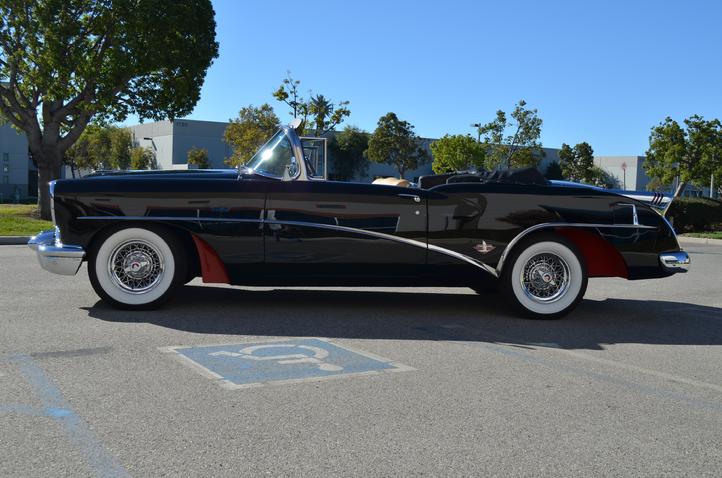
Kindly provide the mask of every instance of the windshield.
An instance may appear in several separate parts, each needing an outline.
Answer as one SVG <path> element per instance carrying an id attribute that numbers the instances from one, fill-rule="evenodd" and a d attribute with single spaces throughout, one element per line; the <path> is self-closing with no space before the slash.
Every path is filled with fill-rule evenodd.
<path id="1" fill-rule="evenodd" d="M 299 171 L 298 165 L 290 142 L 283 130 L 280 130 L 263 146 L 259 149 L 256 153 L 245 165 L 248 168 L 253 170 L 259 174 L 282 178 L 287 170 L 289 178 L 295 177 Z"/>

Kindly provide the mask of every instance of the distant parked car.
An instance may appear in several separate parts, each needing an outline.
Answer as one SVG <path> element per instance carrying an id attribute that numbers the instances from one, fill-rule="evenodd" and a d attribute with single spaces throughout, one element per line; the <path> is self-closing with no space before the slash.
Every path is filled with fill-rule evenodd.
<path id="1" fill-rule="evenodd" d="M 583 297 L 590 277 L 658 278 L 685 271 L 690 262 L 666 219 L 640 200 L 588 186 L 548 181 L 533 171 L 504 171 L 488 177 L 471 174 L 420 177 L 418 187 L 404 187 L 399 184 L 369 184 L 334 182 L 317 178 L 311 164 L 306 162 L 302 144 L 293 127 L 283 127 L 239 170 L 154 171 L 111 173 L 50 183 L 56 229 L 41 233 L 30 241 L 44 269 L 72 276 L 86 260 L 91 284 L 102 299 L 118 308 L 143 309 L 160 306 L 180 286 L 199 275 L 204 282 L 240 285 L 467 286 L 477 290 L 499 287 L 504 296 L 522 312 L 536 318 L 557 318 L 571 311 Z"/>

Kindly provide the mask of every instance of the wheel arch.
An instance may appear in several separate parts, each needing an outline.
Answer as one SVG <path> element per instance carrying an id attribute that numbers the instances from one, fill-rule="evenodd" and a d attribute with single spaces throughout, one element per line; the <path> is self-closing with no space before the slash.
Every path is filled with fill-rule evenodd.
<path id="1" fill-rule="evenodd" d="M 90 251 L 96 250 L 99 245 L 99 241 L 106 237 L 115 231 L 134 227 L 147 229 L 153 231 L 163 231 L 173 234 L 183 245 L 187 260 L 189 280 L 201 274 L 201 267 L 199 254 L 191 232 L 177 225 L 163 223 L 140 221 L 125 221 L 120 223 L 116 222 L 110 222 L 96 230 L 88 243 L 87 250 Z"/>
<path id="2" fill-rule="evenodd" d="M 535 235 L 552 233 L 571 241 L 577 248 L 585 261 L 588 277 L 617 277 L 628 278 L 628 271 L 627 264 L 618 250 L 594 228 L 561 224 L 541 224 L 530 228 L 517 235 L 507 246 L 502 254 L 496 269 L 499 276 L 507 265 L 506 260 L 520 245 L 522 241 L 534 237 Z"/>

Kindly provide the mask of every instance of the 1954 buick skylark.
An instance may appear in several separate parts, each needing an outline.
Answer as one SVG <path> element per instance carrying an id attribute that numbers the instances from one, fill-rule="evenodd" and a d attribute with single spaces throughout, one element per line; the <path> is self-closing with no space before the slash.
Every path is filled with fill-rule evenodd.
<path id="1" fill-rule="evenodd" d="M 169 299 L 176 288 L 201 275 L 204 282 L 243 285 L 466 286 L 479 291 L 495 287 L 524 314 L 537 318 L 557 318 L 571 311 L 583 298 L 589 277 L 620 277 L 632 280 L 664 277 L 687 270 L 690 258 L 681 249 L 671 226 L 648 202 L 584 185 L 548 181 L 533 171 L 505 171 L 491 175 L 451 174 L 420 177 L 418 187 L 328 181 L 318 177 L 304 154 L 303 145 L 292 126 L 283 127 L 240 170 L 205 170 L 102 173 L 79 179 L 53 181 L 50 185 L 56 229 L 38 234 L 29 243 L 44 270 L 74 276 L 86 260 L 91 284 L 101 298 L 116 307 L 128 309 L 153 309 Z"/>

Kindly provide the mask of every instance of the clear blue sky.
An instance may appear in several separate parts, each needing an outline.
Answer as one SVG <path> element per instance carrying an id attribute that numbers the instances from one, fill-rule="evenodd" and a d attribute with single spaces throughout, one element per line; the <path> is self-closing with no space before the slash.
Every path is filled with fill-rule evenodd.
<path id="1" fill-rule="evenodd" d="M 432 138 L 448 133 L 473 133 L 470 123 L 491 121 L 497 109 L 511 110 L 515 102 L 523 97 L 543 118 L 542 143 L 549 148 L 588 140 L 598 155 L 645 154 L 650 127 L 669 115 L 678 120 L 695 113 L 722 118 L 722 2 L 714 1 L 453 1 L 253 1 L 215 0 L 220 55 L 208 73 L 200 101 L 190 118 L 223 121 L 235 116 L 240 106 L 270 102 L 284 121 L 288 117 L 286 108 L 270 96 L 289 69 L 305 91 L 311 89 L 331 98 L 349 100 L 352 114 L 347 123 L 372 131 L 379 117 L 391 110 L 415 125 L 417 134 Z"/>

